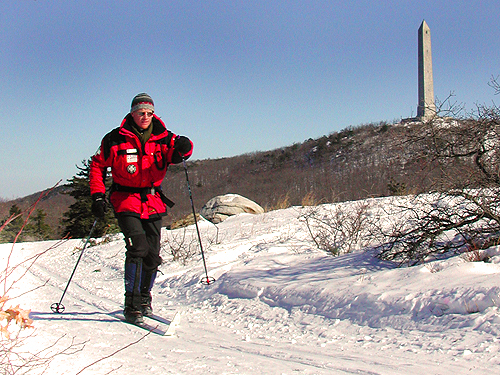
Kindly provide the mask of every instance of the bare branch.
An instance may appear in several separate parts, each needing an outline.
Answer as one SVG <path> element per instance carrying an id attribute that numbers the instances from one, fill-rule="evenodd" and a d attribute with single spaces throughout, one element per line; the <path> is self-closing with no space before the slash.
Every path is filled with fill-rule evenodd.
<path id="1" fill-rule="evenodd" d="M 150 331 L 137 340 L 133 342 L 126 345 L 110 354 L 99 359 L 91 363 L 83 368 L 74 375 L 78 375 L 80 374 L 87 369 L 104 360 L 112 357 L 118 353 L 138 343 L 143 340 L 149 335 L 150 335 L 152 331 Z"/>

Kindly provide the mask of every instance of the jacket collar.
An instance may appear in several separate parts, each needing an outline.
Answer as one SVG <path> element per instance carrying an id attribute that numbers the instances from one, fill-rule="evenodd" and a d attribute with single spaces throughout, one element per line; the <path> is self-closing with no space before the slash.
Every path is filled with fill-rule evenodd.
<path id="1" fill-rule="evenodd" d="M 153 127 L 151 136 L 156 136 L 154 137 L 160 136 L 167 130 L 165 125 L 161 119 L 154 114 L 153 117 L 151 126 Z M 134 121 L 130 113 L 128 113 L 121 123 L 120 130 L 125 130 L 133 134 L 132 126 L 135 126 Z"/>

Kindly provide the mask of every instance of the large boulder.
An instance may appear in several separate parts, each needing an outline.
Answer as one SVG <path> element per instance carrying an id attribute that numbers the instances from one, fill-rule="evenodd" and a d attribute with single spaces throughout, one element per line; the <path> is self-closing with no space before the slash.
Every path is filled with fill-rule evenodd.
<path id="1" fill-rule="evenodd" d="M 248 213 L 257 214 L 264 213 L 264 209 L 256 203 L 244 197 L 237 194 L 227 194 L 212 198 L 204 205 L 200 211 L 201 216 L 215 224 L 219 223 L 231 216 L 242 213 Z"/>

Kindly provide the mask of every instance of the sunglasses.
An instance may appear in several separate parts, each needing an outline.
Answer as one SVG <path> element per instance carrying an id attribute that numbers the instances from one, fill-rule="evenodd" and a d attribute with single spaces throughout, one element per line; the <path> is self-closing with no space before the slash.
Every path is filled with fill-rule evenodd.
<path id="1" fill-rule="evenodd" d="M 144 116 L 148 117 L 152 117 L 154 112 L 147 112 L 141 111 L 143 112 L 137 112 L 137 115 L 140 117 L 144 117 Z"/>

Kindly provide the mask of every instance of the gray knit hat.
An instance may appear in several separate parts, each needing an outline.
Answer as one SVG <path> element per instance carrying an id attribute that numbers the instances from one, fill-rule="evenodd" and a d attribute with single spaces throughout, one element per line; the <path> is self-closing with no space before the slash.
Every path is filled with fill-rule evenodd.
<path id="1" fill-rule="evenodd" d="M 131 108 L 130 113 L 134 112 L 140 109 L 148 109 L 152 111 L 154 111 L 154 103 L 151 97 L 146 93 L 141 93 L 136 95 L 133 99 L 131 104 Z"/>

